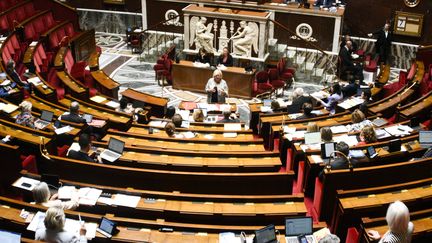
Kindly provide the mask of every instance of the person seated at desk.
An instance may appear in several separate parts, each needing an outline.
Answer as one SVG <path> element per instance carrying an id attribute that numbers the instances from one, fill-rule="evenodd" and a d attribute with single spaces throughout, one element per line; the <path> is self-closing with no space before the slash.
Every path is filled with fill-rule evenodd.
<path id="1" fill-rule="evenodd" d="M 327 7 L 332 6 L 332 4 L 336 1 L 334 0 L 316 0 L 314 4 L 314 6 L 322 6 Z"/>
<path id="2" fill-rule="evenodd" d="M 17 124 L 32 128 L 35 128 L 34 124 L 34 120 L 35 120 L 32 114 L 31 115 L 32 103 L 28 101 L 22 101 L 19 106 L 20 111 L 20 115 L 19 113 L 16 118 L 16 122 Z"/>
<path id="3" fill-rule="evenodd" d="M 196 122 L 204 122 L 205 119 L 204 114 L 202 110 L 203 109 L 195 109 L 192 115 L 193 120 Z"/>
<path id="4" fill-rule="evenodd" d="M 6 71 L 7 73 L 12 79 L 15 83 L 23 87 L 31 93 L 31 84 L 26 81 L 23 81 L 20 77 L 15 68 L 15 62 L 11 59 L 10 59 L 7 64 Z"/>
<path id="5" fill-rule="evenodd" d="M 333 134 L 331 129 L 329 128 L 331 127 L 324 127 L 320 129 L 320 131 L 321 139 L 322 143 L 329 143 L 333 141 Z"/>
<path id="6" fill-rule="evenodd" d="M 357 81 L 353 79 L 351 79 L 348 84 L 342 87 L 342 91 L 343 95 L 344 98 L 348 98 L 357 94 L 357 90 L 360 88 L 359 81 Z"/>
<path id="7" fill-rule="evenodd" d="M 176 110 L 174 106 L 171 106 L 167 107 L 164 118 L 167 119 L 172 119 L 173 115 L 174 116 L 176 112 Z"/>
<path id="8" fill-rule="evenodd" d="M 297 88 L 293 91 L 292 98 L 292 103 L 288 108 L 288 112 L 291 113 L 300 113 L 301 110 L 304 103 L 309 103 L 313 104 L 312 99 L 311 97 L 305 94 L 303 89 L 301 88 Z"/>
<path id="9" fill-rule="evenodd" d="M 360 135 L 360 140 L 361 140 L 357 145 L 357 146 L 362 145 L 364 145 L 377 142 L 377 139 L 375 131 L 373 127 L 371 126 L 366 126 L 362 128 Z"/>
<path id="10" fill-rule="evenodd" d="M 364 101 L 359 107 L 358 109 L 364 113 L 364 114 L 368 114 L 368 104 L 370 104 L 372 94 L 370 89 L 366 89 L 362 91 L 361 97 Z"/>
<path id="11" fill-rule="evenodd" d="M 41 182 L 36 185 L 32 191 L 33 197 L 34 200 L 37 205 L 41 205 L 49 208 L 52 207 L 60 208 L 66 210 L 72 210 L 76 209 L 79 205 L 78 198 L 78 194 L 72 194 L 72 196 L 71 200 L 67 201 L 62 201 L 58 199 L 58 194 L 51 195 L 48 185 L 46 182 Z"/>
<path id="12" fill-rule="evenodd" d="M 361 83 L 364 79 L 363 74 L 363 67 L 359 64 L 355 63 L 351 55 L 352 53 L 352 43 L 351 41 L 347 41 L 345 46 L 344 47 L 340 49 L 339 55 L 340 61 L 340 70 L 342 74 L 347 72 L 347 71 L 351 72 L 355 79 L 359 79 Z"/>
<path id="13" fill-rule="evenodd" d="M 168 136 L 168 137 L 177 138 L 184 138 L 183 135 L 176 132 L 176 127 L 174 123 L 172 122 L 168 122 L 165 127 L 165 131 Z"/>
<path id="14" fill-rule="evenodd" d="M 15 82 L 8 80 L 6 81 L 5 79 L 0 85 L 0 98 L 5 98 L 12 94 L 17 92 L 16 87 L 17 89 L 17 84 Z"/>
<path id="15" fill-rule="evenodd" d="M 336 153 L 334 155 L 335 159 L 331 162 L 331 168 L 332 170 L 343 169 L 347 169 L 349 168 L 349 164 L 347 159 L 349 154 L 349 145 L 346 143 L 342 141 L 336 144 L 336 151 L 337 151 L 343 154 L 343 155 Z"/>
<path id="16" fill-rule="evenodd" d="M 69 111 L 69 113 L 61 115 L 60 119 L 66 121 L 77 123 L 86 123 L 86 120 L 79 115 L 79 111 L 80 107 L 79 108 L 79 103 L 75 101 L 73 101 L 70 106 Z"/>
<path id="17" fill-rule="evenodd" d="M 102 163 L 102 158 L 101 160 L 100 156 L 95 154 L 95 159 L 88 155 L 91 148 L 91 143 L 90 138 L 88 134 L 81 134 L 79 138 L 78 143 L 80 147 L 79 151 L 72 150 L 72 149 L 68 152 L 67 156 L 68 158 L 78 160 L 90 162 L 97 162 Z"/>
<path id="18" fill-rule="evenodd" d="M 330 111 L 330 114 L 334 114 L 335 113 L 335 109 L 338 103 L 342 98 L 342 92 L 339 83 L 335 83 L 330 89 L 330 95 L 327 99 L 327 103 L 322 100 L 318 99 L 318 100 L 322 105 L 326 107 L 326 109 Z"/>
<path id="19" fill-rule="evenodd" d="M 172 120 L 171 118 L 173 124 L 174 124 L 176 128 L 180 128 L 183 120 L 180 114 L 175 114 L 172 118 Z"/>
<path id="20" fill-rule="evenodd" d="M 313 109 L 312 104 L 310 103 L 304 103 L 302 109 L 303 107 L 303 115 L 300 116 L 295 119 L 299 120 L 304 119 L 308 119 L 316 117 L 316 114 L 312 113 Z"/>
<path id="21" fill-rule="evenodd" d="M 205 90 L 207 94 L 207 102 L 210 103 L 225 103 L 226 101 L 226 97 L 228 97 L 228 87 L 226 81 L 222 79 L 222 72 L 218 69 L 216 69 L 213 73 L 213 77 L 209 79 L 206 85 Z"/>
<path id="22" fill-rule="evenodd" d="M 134 112 L 134 108 L 133 108 L 131 103 L 129 103 L 129 101 L 126 97 L 122 97 L 119 102 L 120 105 L 119 106 L 116 110 L 118 112 L 123 112 L 129 114 L 133 114 Z"/>
<path id="23" fill-rule="evenodd" d="M 410 215 L 409 210 L 403 202 L 399 201 L 394 202 L 389 205 L 386 215 L 386 221 L 388 225 L 389 229 L 382 237 L 378 232 L 374 230 L 369 230 L 367 233 L 370 238 L 375 242 L 379 240 L 379 243 L 402 243 L 411 242 L 412 234 L 414 230 L 414 224 L 410 220 Z"/>
<path id="24" fill-rule="evenodd" d="M 240 121 L 236 118 L 232 118 L 231 115 L 231 111 L 229 110 L 225 110 L 223 113 L 224 118 L 221 120 L 217 121 L 217 123 L 239 123 Z"/>
<path id="25" fill-rule="evenodd" d="M 222 56 L 221 54 L 218 58 L 218 65 L 223 65 L 227 67 L 232 67 L 233 65 L 233 59 L 229 52 L 228 48 L 226 47 L 224 47 L 223 49 Z"/>
<path id="26" fill-rule="evenodd" d="M 306 132 L 309 133 L 318 132 L 319 130 L 319 128 L 316 122 L 309 122 L 307 125 Z"/>
<path id="27" fill-rule="evenodd" d="M 204 64 L 207 63 L 211 65 L 211 60 L 210 56 L 206 50 L 203 47 L 199 49 L 199 51 L 196 56 L 194 60 L 195 62 L 199 62 Z"/>
<path id="28" fill-rule="evenodd" d="M 346 126 L 349 132 L 356 132 L 360 131 L 366 126 L 373 126 L 373 124 L 370 120 L 366 119 L 366 117 L 363 112 L 358 109 L 356 109 L 351 115 L 351 119 L 353 124 L 349 124 Z"/>
<path id="29" fill-rule="evenodd" d="M 54 207 L 50 207 L 46 212 L 44 221 L 44 225 L 39 225 L 35 233 L 35 240 L 50 242 L 73 243 L 87 243 L 87 238 L 85 237 L 86 233 L 86 229 L 83 224 L 80 229 L 79 236 L 71 232 L 64 228 L 65 226 L 65 215 L 63 209 Z"/>
<path id="30" fill-rule="evenodd" d="M 352 38 L 347 34 L 342 40 L 340 46 L 340 48 L 346 47 L 345 46 L 348 41 L 351 41 L 352 45 L 351 50 L 350 49 L 351 53 L 350 54 L 354 53 L 358 50 L 358 46 L 356 42 L 352 40 Z"/>

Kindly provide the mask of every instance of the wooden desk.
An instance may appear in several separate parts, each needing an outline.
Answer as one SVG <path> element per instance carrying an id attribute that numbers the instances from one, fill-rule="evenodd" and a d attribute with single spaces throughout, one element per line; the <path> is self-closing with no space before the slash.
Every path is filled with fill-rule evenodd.
<path id="1" fill-rule="evenodd" d="M 422 97 L 404 106 L 398 108 L 400 117 L 400 119 L 407 120 L 413 118 L 421 113 L 425 114 L 431 110 L 432 106 L 432 91 L 429 92 L 429 93 Z"/>
<path id="2" fill-rule="evenodd" d="M 173 84 L 173 89 L 187 90 L 201 93 L 205 93 L 205 87 L 209 78 L 211 78 L 214 72 L 209 68 L 203 68 L 195 67 L 191 61 L 187 61 L 181 60 L 179 64 L 174 63 L 172 68 Z M 246 98 L 248 99 L 252 97 L 253 93 L 253 84 L 255 76 L 254 73 L 245 73 L 244 68 L 234 67 L 227 67 L 227 70 L 222 70 L 223 78 L 227 83 L 229 90 L 229 96 L 232 97 Z"/>
<path id="3" fill-rule="evenodd" d="M 157 97 L 152 95 L 137 91 L 133 89 L 128 88 L 128 89 L 122 92 L 121 94 L 132 102 L 134 107 L 152 106 L 151 107 L 150 116 L 164 117 L 169 98 L 163 98 Z"/>
<path id="4" fill-rule="evenodd" d="M 83 87 L 81 84 L 79 84 L 77 80 L 76 80 L 64 71 L 57 71 L 57 76 L 65 86 L 66 90 L 66 92 L 71 94 L 74 97 L 83 100 L 87 100 L 89 96 L 88 91 L 88 89 Z"/>
<path id="5" fill-rule="evenodd" d="M 115 99 L 118 99 L 118 93 L 120 85 L 120 84 L 112 79 L 107 75 L 105 73 L 102 69 L 97 71 L 92 71 L 91 74 L 92 76 L 96 82 L 98 87 L 97 88 L 102 94 L 106 95 Z"/>

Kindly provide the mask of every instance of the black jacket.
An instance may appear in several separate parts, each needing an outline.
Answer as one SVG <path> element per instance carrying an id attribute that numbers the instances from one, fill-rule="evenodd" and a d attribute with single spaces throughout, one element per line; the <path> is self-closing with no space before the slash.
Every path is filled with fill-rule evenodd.
<path id="1" fill-rule="evenodd" d="M 221 54 L 218 58 L 218 64 L 223 64 L 224 66 L 229 67 L 233 66 L 233 60 L 232 56 L 228 54 L 227 61 L 225 62 L 223 62 L 224 56 L 222 55 Z"/>
<path id="2" fill-rule="evenodd" d="M 90 162 L 94 162 L 96 161 L 92 158 L 86 153 L 79 151 L 70 150 L 67 157 L 71 159 L 79 160 L 84 161 Z"/>
<path id="3" fill-rule="evenodd" d="M 86 123 L 86 120 L 78 115 L 79 114 L 68 113 L 70 114 L 63 115 L 61 116 L 61 120 L 77 123 Z"/>

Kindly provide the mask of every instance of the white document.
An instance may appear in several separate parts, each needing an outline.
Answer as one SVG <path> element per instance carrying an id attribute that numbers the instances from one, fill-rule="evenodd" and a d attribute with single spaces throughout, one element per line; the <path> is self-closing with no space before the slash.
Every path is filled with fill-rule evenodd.
<path id="1" fill-rule="evenodd" d="M 321 115 L 324 113 L 320 110 L 312 110 L 311 113 L 317 115 Z"/>
<path id="2" fill-rule="evenodd" d="M 156 121 L 151 121 L 149 122 L 149 126 L 154 127 L 164 128 L 166 126 L 167 122 L 166 121 L 154 120 Z"/>
<path id="3" fill-rule="evenodd" d="M 193 138 L 196 136 L 195 133 L 194 133 L 190 131 L 186 132 L 183 133 L 184 138 L 188 139 Z"/>
<path id="4" fill-rule="evenodd" d="M 345 135 L 338 136 L 334 137 L 333 141 L 334 140 L 336 142 L 340 142 L 342 141 L 346 143 L 351 147 L 356 145 L 358 144 L 358 140 L 357 140 L 356 136 L 349 136 L 345 134 Z"/>
<path id="5" fill-rule="evenodd" d="M 391 133 L 390 135 L 385 129 L 376 129 L 375 132 L 378 139 L 381 139 L 391 137 Z"/>
<path id="6" fill-rule="evenodd" d="M 311 157 L 313 161 L 313 162 L 318 163 L 322 163 L 323 161 L 323 160 L 320 155 L 311 155 Z"/>
<path id="7" fill-rule="evenodd" d="M 79 202 L 80 204 L 89 205 L 95 205 L 98 199 L 102 193 L 102 190 L 97 189 L 93 188 L 85 187 L 86 188 L 81 188 L 78 190 Z"/>
<path id="8" fill-rule="evenodd" d="M 97 201 L 97 202 L 102 203 L 108 205 L 112 205 L 114 202 L 112 198 L 104 197 L 99 197 Z"/>
<path id="9" fill-rule="evenodd" d="M 260 109 L 260 111 L 264 113 L 269 112 L 273 111 L 272 110 L 271 107 L 265 106 L 261 106 Z"/>
<path id="10" fill-rule="evenodd" d="M 237 133 L 235 132 L 225 132 L 224 134 L 223 132 L 223 137 L 226 138 L 236 138 L 237 137 Z"/>
<path id="11" fill-rule="evenodd" d="M 231 232 L 224 232 L 219 234 L 219 243 L 241 243 L 240 240 L 240 238 L 237 239 L 235 235 L 235 233 Z"/>
<path id="12" fill-rule="evenodd" d="M 184 128 L 189 128 L 190 126 L 190 121 L 184 120 L 183 120 L 181 124 L 181 127 Z"/>
<path id="13" fill-rule="evenodd" d="M 225 123 L 224 126 L 224 130 L 227 131 L 240 131 L 242 130 L 241 125 L 241 123 Z"/>
<path id="14" fill-rule="evenodd" d="M 182 118 L 182 120 L 188 121 L 189 119 L 190 111 L 188 110 L 179 110 L 178 113 Z"/>
<path id="15" fill-rule="evenodd" d="M 4 105 L 2 108 L 3 111 L 9 114 L 13 112 L 18 109 L 18 106 L 8 103 L 9 104 Z"/>
<path id="16" fill-rule="evenodd" d="M 123 206 L 127 207 L 136 208 L 141 198 L 142 197 L 137 196 L 133 196 L 122 194 L 116 194 L 114 197 L 114 204 L 116 205 Z"/>
<path id="17" fill-rule="evenodd" d="M 301 113 L 291 113 L 293 114 L 288 114 L 288 117 L 293 120 L 301 116 L 302 115 L 304 114 Z"/>
<path id="18" fill-rule="evenodd" d="M 214 136 L 209 134 L 207 134 L 203 136 L 204 138 L 209 139 L 209 140 L 214 138 Z"/>
<path id="19" fill-rule="evenodd" d="M 342 125 L 338 125 L 340 126 L 334 126 L 330 127 L 331 130 L 333 134 L 342 133 L 346 133 L 348 132 L 348 128 L 347 130 L 346 126 Z"/>
<path id="20" fill-rule="evenodd" d="M 35 77 L 34 77 L 27 79 L 27 81 L 35 85 L 36 86 L 37 86 L 41 84 L 42 84 L 42 83 L 39 77 L 37 76 Z"/>
<path id="21" fill-rule="evenodd" d="M 412 130 L 410 127 L 401 125 L 396 125 L 392 126 L 384 128 L 385 130 L 393 136 L 398 136 L 409 135 Z"/>
<path id="22" fill-rule="evenodd" d="M 26 177 L 22 177 L 13 183 L 14 188 L 15 187 L 20 188 L 25 190 L 32 191 L 36 185 L 40 183 L 40 182 L 41 181 Z M 26 187 L 26 186 L 22 184 L 26 184 L 30 185 Z"/>
<path id="23" fill-rule="evenodd" d="M 43 212 L 38 211 L 34 216 L 32 220 L 29 225 L 28 224 L 27 230 L 35 232 L 37 228 L 45 228 L 44 223 L 45 213 Z"/>
<path id="24" fill-rule="evenodd" d="M 113 108 L 118 108 L 120 105 L 120 103 L 114 101 L 110 101 L 104 104 L 106 105 Z"/>
<path id="25" fill-rule="evenodd" d="M 76 192 L 77 194 L 77 191 L 75 187 L 73 186 L 63 186 L 58 189 L 58 198 L 61 199 L 71 199 Z"/>
<path id="26" fill-rule="evenodd" d="M 62 127 L 58 129 L 55 129 L 55 133 L 58 135 L 62 134 L 67 133 L 73 130 L 74 129 L 70 126 L 68 125 L 63 127 Z"/>
<path id="27" fill-rule="evenodd" d="M 284 126 L 283 128 L 283 132 L 286 133 L 291 134 L 295 132 L 296 131 L 296 127 L 294 127 Z"/>
<path id="28" fill-rule="evenodd" d="M 99 96 L 97 95 L 92 97 L 89 99 L 97 103 L 101 103 L 107 100 L 105 97 Z"/>

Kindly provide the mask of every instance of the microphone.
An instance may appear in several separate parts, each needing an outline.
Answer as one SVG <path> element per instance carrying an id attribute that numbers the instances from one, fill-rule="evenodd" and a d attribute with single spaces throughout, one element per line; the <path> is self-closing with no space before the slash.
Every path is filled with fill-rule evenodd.
<path id="1" fill-rule="evenodd" d="M 40 137 L 40 140 L 41 142 L 39 146 L 41 155 L 46 159 L 49 160 L 51 160 L 51 157 L 50 159 L 49 154 L 45 146 L 44 137 Z"/>

